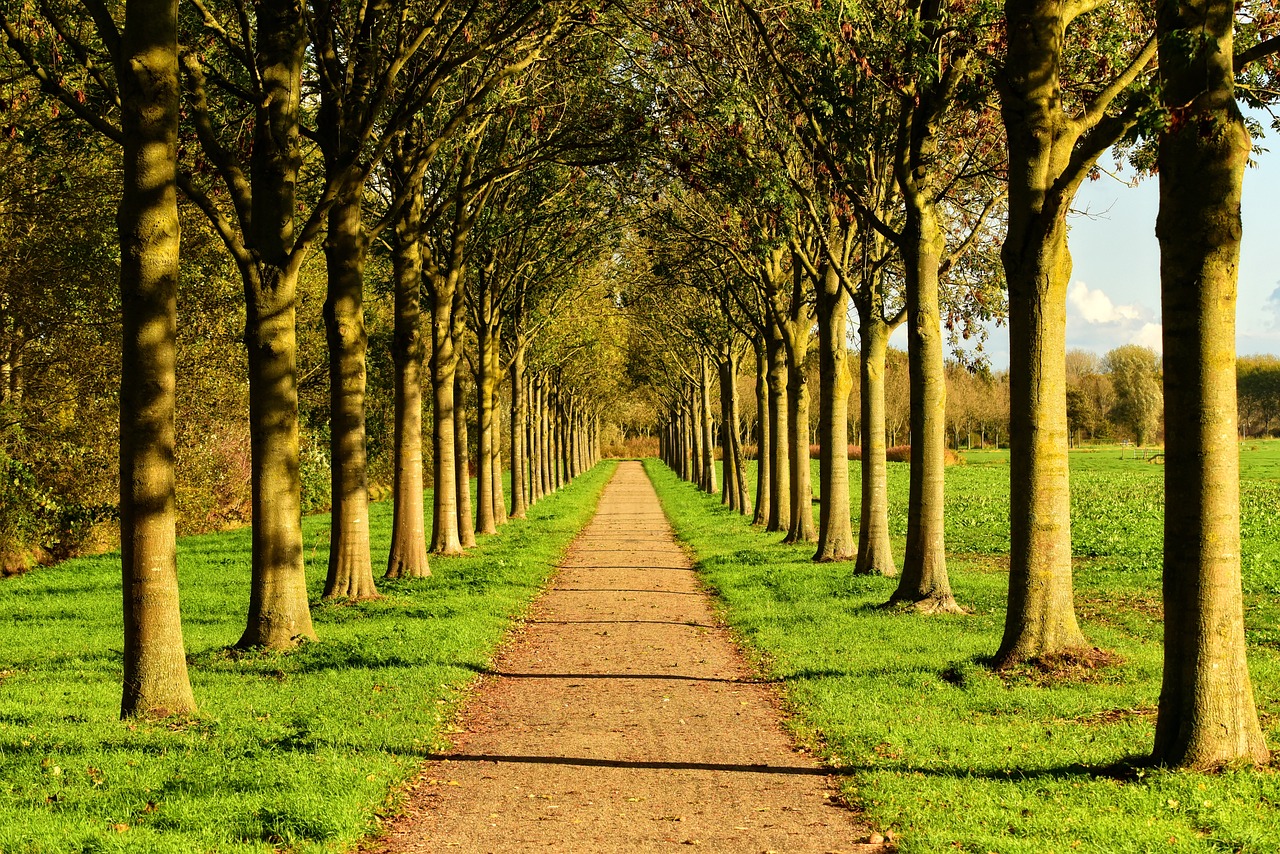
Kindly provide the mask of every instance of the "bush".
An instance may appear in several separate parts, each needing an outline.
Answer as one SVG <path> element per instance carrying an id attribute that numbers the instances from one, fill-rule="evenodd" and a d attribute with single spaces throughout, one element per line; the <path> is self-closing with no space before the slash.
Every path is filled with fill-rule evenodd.
<path id="1" fill-rule="evenodd" d="M 70 501 L 41 488 L 30 466 L 0 451 L 0 573 L 6 576 L 23 573 L 35 564 L 56 562 L 79 553 L 99 523 L 116 518 L 116 509 L 111 506 L 89 506 Z"/>

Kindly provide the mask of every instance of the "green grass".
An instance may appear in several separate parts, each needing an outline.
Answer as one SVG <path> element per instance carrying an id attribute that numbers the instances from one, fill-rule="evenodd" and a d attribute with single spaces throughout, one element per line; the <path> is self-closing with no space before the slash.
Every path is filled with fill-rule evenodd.
<path id="1" fill-rule="evenodd" d="M 236 653 L 228 649 L 241 634 L 248 597 L 249 530 L 183 539 L 178 547 L 184 627 L 199 715 L 185 722 L 119 722 L 122 629 L 118 554 L 78 560 L 0 583 L 0 853 L 344 851 L 376 827 L 376 816 L 394 806 L 397 788 L 435 747 L 463 689 L 483 671 L 505 628 L 544 584 L 566 546 L 588 520 L 613 466 L 606 463 L 531 509 L 529 521 L 511 523 L 464 558 L 433 558 L 431 579 L 379 583 L 384 598 L 356 605 L 318 603 L 327 559 L 328 517 L 304 519 L 307 567 L 315 625 L 321 641 L 288 654 Z M 371 510 L 375 566 L 385 565 L 391 526 L 391 502 L 379 502 Z"/>
<path id="2" fill-rule="evenodd" d="M 1052 675 L 1029 669 L 999 677 L 985 665 L 1001 639 L 1007 586 L 1008 454 L 980 454 L 946 472 L 951 582 L 968 615 L 928 617 L 880 608 L 894 588 L 894 580 L 852 576 L 849 564 L 813 564 L 811 546 L 783 546 L 652 460 L 646 463 L 679 536 L 692 548 L 704 577 L 723 603 L 727 619 L 770 676 L 778 679 L 793 710 L 792 728 L 842 771 L 845 794 L 875 828 L 894 830 L 905 852 L 1067 852 L 1280 851 L 1280 777 L 1271 769 L 1203 775 L 1144 768 L 1134 761 L 1151 750 L 1162 653 L 1159 601 L 1161 467 L 1141 461 L 1121 461 L 1117 450 L 1072 453 L 1077 606 L 1090 641 L 1121 656 L 1121 663 L 1104 669 Z M 1275 595 L 1280 534 L 1277 530 L 1280 442 L 1245 452 L 1244 509 L 1246 600 L 1252 676 L 1269 743 L 1280 750 L 1280 614 Z M 890 497 L 899 563 L 905 526 L 907 466 L 890 463 Z M 853 465 L 855 514 L 858 469 Z"/>

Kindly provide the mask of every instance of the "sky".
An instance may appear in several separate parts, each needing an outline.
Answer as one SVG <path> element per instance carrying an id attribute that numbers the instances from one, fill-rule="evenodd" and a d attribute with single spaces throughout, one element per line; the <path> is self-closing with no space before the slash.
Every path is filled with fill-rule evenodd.
<path id="1" fill-rule="evenodd" d="M 1160 349 L 1159 249 L 1154 232 L 1158 201 L 1158 182 L 1153 176 L 1133 187 L 1105 174 L 1099 181 L 1085 182 L 1073 207 L 1082 213 L 1071 216 L 1069 244 L 1073 259 L 1073 272 L 1068 293 L 1067 347 L 1091 350 L 1101 354 L 1122 344 L 1137 343 Z M 1246 171 L 1243 198 L 1243 231 L 1237 313 L 1237 345 L 1239 354 L 1280 353 L 1280 137 L 1272 130 L 1259 145 L 1270 150 L 1255 155 L 1255 165 Z M 992 328 L 986 346 L 992 368 L 1003 369 L 1008 365 L 1007 327 Z M 905 349 L 905 332 L 900 328 L 891 343 Z M 1271 120 L 1263 114 L 1257 117 L 1269 129 Z"/>

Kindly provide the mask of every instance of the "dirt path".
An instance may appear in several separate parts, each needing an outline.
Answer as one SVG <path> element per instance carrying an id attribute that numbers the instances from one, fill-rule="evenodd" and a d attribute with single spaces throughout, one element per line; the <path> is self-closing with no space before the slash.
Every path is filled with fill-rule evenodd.
<path id="1" fill-rule="evenodd" d="M 717 626 L 709 603 L 676 541 L 640 463 L 623 462 L 603 494 L 597 514 L 572 547 L 552 588 L 536 601 L 530 622 L 508 645 L 468 705 L 453 752 L 428 764 L 414 785 L 405 815 L 389 826 L 384 852 L 467 851 L 635 851 L 694 845 L 709 850 L 741 852 L 880 851 L 846 809 L 836 804 L 834 785 L 817 763 L 792 748 L 782 728 L 771 688 L 756 683 L 726 633 Z"/>

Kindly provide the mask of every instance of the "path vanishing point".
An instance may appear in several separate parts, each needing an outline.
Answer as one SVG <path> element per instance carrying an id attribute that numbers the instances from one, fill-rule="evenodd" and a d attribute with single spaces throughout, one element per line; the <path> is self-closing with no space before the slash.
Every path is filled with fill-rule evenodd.
<path id="1" fill-rule="evenodd" d="M 774 688 L 757 683 L 725 630 L 718 625 L 709 599 L 677 542 L 641 464 L 623 461 L 605 490 L 594 518 L 571 547 L 551 587 L 534 603 L 528 623 L 504 645 L 491 673 L 468 700 L 451 752 L 431 760 L 411 786 L 405 814 L 389 825 L 378 849 L 386 854 L 451 850 L 473 852 L 690 850 L 742 852 L 881 852 L 838 799 L 835 783 L 817 762 L 795 749 L 783 729 Z"/>

